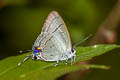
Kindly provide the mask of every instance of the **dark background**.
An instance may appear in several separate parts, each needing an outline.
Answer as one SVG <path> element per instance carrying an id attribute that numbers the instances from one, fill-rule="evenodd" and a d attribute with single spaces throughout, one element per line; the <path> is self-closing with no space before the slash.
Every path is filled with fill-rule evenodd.
<path id="1" fill-rule="evenodd" d="M 118 0 L 0 0 L 0 59 L 3 59 L 10 56 L 13 56 L 23 54 L 18 52 L 21 50 L 25 51 L 31 49 L 34 42 L 41 31 L 41 29 L 48 14 L 53 10 L 57 10 L 64 20 L 70 33 L 72 40 L 73 44 L 81 40 L 89 34 L 93 34 L 93 38 L 97 33 L 98 31 L 100 26 L 105 20 L 108 16 L 116 4 Z M 120 64 L 119 60 L 120 55 L 119 53 L 119 49 L 116 49 L 109 53 L 96 58 L 93 62 L 93 63 L 98 64 L 102 64 L 106 65 L 111 66 L 111 69 L 106 71 L 107 70 L 90 70 L 86 75 L 82 76 L 83 78 L 81 79 L 86 80 L 119 80 L 120 70 Z M 72 80 L 79 80 L 81 75 L 77 72 L 71 76 L 68 75 L 67 79 Z M 116 40 L 112 43 L 120 44 L 120 36 L 118 35 L 120 32 L 118 27 L 117 31 L 117 35 Z M 110 43 L 112 42 L 108 42 L 102 41 L 105 43 Z"/>

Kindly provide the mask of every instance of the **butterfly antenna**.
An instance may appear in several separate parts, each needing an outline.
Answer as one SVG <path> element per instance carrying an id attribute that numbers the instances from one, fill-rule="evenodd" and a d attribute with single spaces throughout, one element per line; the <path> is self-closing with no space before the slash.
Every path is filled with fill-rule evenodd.
<path id="1" fill-rule="evenodd" d="M 22 49 L 21 51 L 20 49 L 19 53 L 23 53 Z"/>
<path id="2" fill-rule="evenodd" d="M 34 50 L 25 50 L 28 52 L 32 52 Z M 25 51 L 20 50 L 19 53 L 23 53 Z"/>
<path id="3" fill-rule="evenodd" d="M 77 43 L 73 46 L 73 48 L 77 48 L 75 47 L 77 46 L 83 42 L 89 39 L 92 35 L 93 34 L 89 34 L 87 37 Z"/>
<path id="4" fill-rule="evenodd" d="M 18 63 L 18 67 L 19 66 L 29 59 L 30 57 L 31 59 L 32 55 L 29 55 L 25 57 L 23 61 Z"/>
<path id="5" fill-rule="evenodd" d="M 19 66 L 29 59 L 32 55 L 29 55 L 25 57 L 23 61 L 18 63 L 18 67 Z M 32 52 L 32 50 L 27 50 L 27 52 Z M 24 52 L 20 50 L 19 53 L 23 53 Z"/>
<path id="6" fill-rule="evenodd" d="M 28 52 L 32 52 L 34 50 L 27 50 Z"/>

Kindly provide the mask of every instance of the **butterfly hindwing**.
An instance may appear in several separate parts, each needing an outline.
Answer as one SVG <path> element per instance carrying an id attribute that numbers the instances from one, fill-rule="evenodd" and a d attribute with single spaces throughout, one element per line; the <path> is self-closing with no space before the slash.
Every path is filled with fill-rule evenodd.
<path id="1" fill-rule="evenodd" d="M 60 57 L 58 56 L 66 52 L 71 51 L 71 46 L 72 48 L 70 37 L 67 29 L 65 24 L 60 16 L 56 11 L 52 11 L 48 16 L 48 19 L 47 17 L 46 21 L 43 26 L 41 33 L 36 40 L 34 45 L 32 46 L 40 46 L 41 50 L 42 50 L 41 55 L 44 59 L 44 60 L 49 61 L 55 61 Z"/>

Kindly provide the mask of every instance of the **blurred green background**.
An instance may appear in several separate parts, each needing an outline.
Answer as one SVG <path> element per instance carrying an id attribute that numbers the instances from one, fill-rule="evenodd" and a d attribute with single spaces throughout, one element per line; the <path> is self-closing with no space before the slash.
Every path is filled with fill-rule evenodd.
<path id="1" fill-rule="evenodd" d="M 95 35 L 99 26 L 105 19 L 117 1 L 118 0 L 98 0 L 100 1 L 94 0 L 0 0 L 0 59 L 3 59 L 9 56 L 19 55 L 23 53 L 19 53 L 20 50 L 26 51 L 31 49 L 34 42 L 41 31 L 41 29 L 44 23 L 46 18 L 51 11 L 54 10 L 58 11 L 64 20 L 70 33 L 72 40 L 73 44 L 77 42 L 82 39 L 89 34 L 91 34 Z M 118 49 L 111 52 L 110 53 L 112 54 L 108 54 L 98 57 L 94 62 L 94 63 L 99 64 L 103 64 L 108 65 L 112 67 L 111 69 L 107 71 L 101 70 L 90 70 L 87 75 L 84 76 L 83 80 L 116 80 L 120 79 L 119 77 L 120 69 L 119 58 L 120 56 L 119 51 Z M 79 74 L 72 76 L 71 80 L 79 80 Z"/>

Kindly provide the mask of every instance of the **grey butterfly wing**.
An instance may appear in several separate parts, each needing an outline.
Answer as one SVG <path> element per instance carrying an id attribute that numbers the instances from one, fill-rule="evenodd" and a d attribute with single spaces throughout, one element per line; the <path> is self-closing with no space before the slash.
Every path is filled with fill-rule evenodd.
<path id="1" fill-rule="evenodd" d="M 71 42 L 69 34 L 65 24 L 60 16 L 56 11 L 52 11 L 48 16 L 48 17 L 44 25 L 43 26 L 41 33 L 38 37 L 36 41 L 35 42 L 34 46 L 40 46 L 41 50 L 42 50 L 41 55 L 42 58 L 44 58 L 44 60 L 49 61 L 54 61 L 58 60 L 59 56 L 64 53 L 68 51 L 70 52 L 71 50 L 72 45 Z"/>

